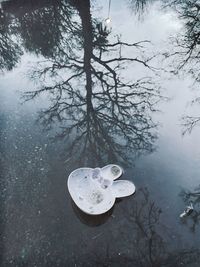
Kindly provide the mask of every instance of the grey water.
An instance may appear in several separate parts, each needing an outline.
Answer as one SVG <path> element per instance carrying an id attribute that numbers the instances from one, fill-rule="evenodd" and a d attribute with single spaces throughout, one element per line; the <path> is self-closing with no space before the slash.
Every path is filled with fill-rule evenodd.
<path id="1" fill-rule="evenodd" d="M 185 71 L 177 73 L 173 70 L 181 58 L 165 57 L 166 53 L 173 53 L 173 49 L 178 49 L 173 39 L 185 32 L 186 23 L 173 7 L 164 8 L 162 2 L 143 1 L 145 7 L 136 5 L 142 1 L 112 1 L 109 12 L 109 1 L 65 1 L 31 1 L 14 0 L 1 2 L 0 17 L 0 129 L 1 249 L 1 266 L 156 266 L 199 266 L 200 258 L 200 221 L 199 190 L 195 191 L 200 183 L 200 129 L 197 124 L 192 130 L 182 134 L 185 130 L 183 115 L 200 117 L 200 105 L 190 105 L 198 95 L 199 84 L 194 82 L 198 69 L 194 69 L 195 75 L 186 70 L 199 66 L 189 62 Z M 133 181 L 136 187 L 136 193 L 128 198 L 118 199 L 110 211 L 100 216 L 90 216 L 81 212 L 71 199 L 67 187 L 67 179 L 70 172 L 79 167 L 102 167 L 111 163 L 119 164 L 125 170 L 121 178 Z M 192 200 L 195 211 L 189 216 L 181 220 L 180 215 Z M 105 20 L 108 16 L 112 19 L 108 25 Z M 177 9 L 184 10 L 177 3 Z"/>

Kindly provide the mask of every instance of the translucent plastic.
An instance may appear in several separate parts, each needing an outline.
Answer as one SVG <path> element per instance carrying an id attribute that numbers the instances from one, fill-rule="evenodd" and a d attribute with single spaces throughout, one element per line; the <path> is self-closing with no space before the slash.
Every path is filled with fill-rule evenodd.
<path id="1" fill-rule="evenodd" d="M 116 198 L 129 196 L 135 192 L 135 185 L 130 181 L 122 180 L 114 181 L 121 176 L 123 172 L 121 166 L 111 164 L 106 166 L 102 168 L 94 168 L 96 169 L 88 168 L 80 168 L 75 170 L 69 175 L 68 182 L 68 189 L 71 196 L 76 205 L 84 212 L 88 214 L 95 215 L 103 214 L 104 213 L 111 209 L 115 202 Z"/>

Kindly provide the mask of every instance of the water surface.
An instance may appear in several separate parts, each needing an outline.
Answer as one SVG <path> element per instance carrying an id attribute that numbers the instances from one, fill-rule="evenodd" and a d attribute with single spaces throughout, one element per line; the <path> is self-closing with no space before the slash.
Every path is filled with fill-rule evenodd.
<path id="1" fill-rule="evenodd" d="M 140 20 L 126 1 L 112 1 L 110 13 L 112 23 L 106 26 L 108 2 L 103 0 L 98 2 L 80 1 L 18 1 L 3 2 L 1 12 L 1 44 L 0 111 L 1 203 L 1 238 L 2 266 L 177 266 L 199 266 L 200 246 L 198 217 L 196 213 L 182 221 L 179 217 L 188 202 L 180 194 L 182 190 L 194 190 L 199 184 L 200 171 L 199 166 L 200 155 L 199 128 L 195 127 L 191 134 L 182 136 L 181 116 L 187 112 L 199 115 L 199 107 L 186 106 L 193 98 L 195 92 L 190 89 L 193 79 L 189 74 L 184 77 L 172 76 L 160 54 L 169 49 L 169 37 L 178 33 L 183 27 L 183 23 L 172 9 L 161 9 L 161 3 L 157 2 L 152 4 Z M 82 213 L 71 200 L 67 188 L 67 178 L 71 171 L 79 167 L 101 167 L 110 163 L 120 164 L 124 169 L 123 179 L 133 180 L 137 189 L 135 195 L 122 200 L 118 200 L 113 209 L 102 216 L 89 216 Z"/>

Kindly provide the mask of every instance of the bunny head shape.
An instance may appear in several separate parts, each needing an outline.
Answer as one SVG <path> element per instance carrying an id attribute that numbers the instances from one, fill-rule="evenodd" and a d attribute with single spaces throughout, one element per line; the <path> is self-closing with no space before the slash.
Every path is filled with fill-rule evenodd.
<path id="1" fill-rule="evenodd" d="M 121 167 L 117 165 L 111 164 L 101 168 L 94 168 L 96 169 L 88 168 L 80 168 L 75 170 L 69 175 L 68 180 L 68 189 L 71 196 L 76 205 L 84 212 L 91 215 L 99 215 L 104 213 L 111 209 L 115 202 L 115 199 L 128 196 L 135 192 L 135 186 L 131 181 L 123 180 L 114 181 L 121 176 L 123 172 Z"/>

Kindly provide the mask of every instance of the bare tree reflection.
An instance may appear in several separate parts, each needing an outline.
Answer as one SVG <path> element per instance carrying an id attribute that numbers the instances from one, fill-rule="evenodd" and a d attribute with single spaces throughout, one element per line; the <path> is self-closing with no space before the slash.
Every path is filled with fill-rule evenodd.
<path id="1" fill-rule="evenodd" d="M 77 162 L 85 164 L 89 163 L 95 165 L 95 161 L 101 163 L 108 161 L 129 162 L 131 154 L 135 156 L 145 151 L 152 151 L 154 142 L 156 135 L 152 131 L 156 125 L 151 118 L 151 113 L 156 111 L 156 105 L 161 98 L 159 88 L 153 80 L 153 78 L 148 76 L 150 72 L 144 77 L 134 75 L 132 70 L 137 66 L 142 68 L 143 72 L 151 71 L 153 76 L 154 69 L 151 65 L 152 57 L 146 57 L 143 52 L 144 47 L 148 42 L 146 41 L 129 44 L 121 41 L 118 36 L 115 42 L 111 41 L 110 32 L 102 23 L 92 19 L 90 11 L 90 1 L 71 1 L 71 9 L 76 9 L 80 17 L 79 32 L 77 29 L 77 20 L 69 19 L 68 12 L 63 12 L 66 5 L 62 6 L 63 18 L 59 23 L 63 25 L 63 20 L 70 28 L 70 33 L 63 32 L 57 49 L 60 53 L 38 64 L 38 68 L 33 71 L 31 75 L 32 80 L 38 79 L 43 82 L 43 86 L 31 92 L 25 94 L 26 100 L 33 99 L 43 93 L 49 93 L 52 105 L 41 113 L 40 119 L 47 128 L 51 127 L 52 123 L 61 122 L 61 131 L 58 136 L 70 140 L 69 145 L 66 150 L 72 161 L 74 156 Z M 126 56 L 127 49 L 134 49 L 135 57 L 131 57 Z M 69 47 L 69 38 L 72 45 Z M 130 69 L 126 71 L 128 64 Z"/>
<path id="2" fill-rule="evenodd" d="M 169 63 L 166 69 L 170 68 L 170 72 L 176 75 L 181 74 L 187 74 L 192 77 L 194 82 L 192 87 L 199 87 L 200 77 L 200 11 L 200 5 L 199 0 L 163 0 L 159 2 L 163 10 L 164 9 L 172 9 L 174 10 L 182 25 L 182 28 L 176 36 L 171 38 L 171 44 L 172 46 L 168 52 L 164 54 Z M 200 115 L 192 116 L 186 115 L 182 117 L 183 130 L 183 134 L 187 133 L 191 133 L 194 127 L 200 124 Z M 143 14 L 147 6 L 156 1 L 148 0 L 142 0 L 140 1 L 134 0 L 130 2 L 130 6 L 136 13 Z M 199 104 L 200 100 L 199 96 L 193 100 L 192 104 Z"/>
<path id="3" fill-rule="evenodd" d="M 195 126 L 199 126 L 200 120 L 200 116 L 192 116 L 186 115 L 182 117 L 182 124 L 184 128 L 183 129 L 183 135 L 185 135 L 187 133 L 191 133 Z"/>
<path id="4" fill-rule="evenodd" d="M 172 59 L 171 66 L 172 67 L 171 71 L 175 74 L 182 72 L 187 73 L 193 76 L 195 83 L 200 82 L 200 74 L 199 70 L 200 60 L 200 4 L 198 0 L 184 0 L 186 1 L 178 0 L 163 0 L 159 2 L 163 9 L 173 9 L 176 13 L 183 26 L 179 32 L 175 37 L 171 39 L 173 44 L 173 50 L 165 54 L 166 57 Z M 130 4 L 133 9 L 137 12 L 144 12 L 145 7 L 156 1 L 148 0 L 130 0 Z"/>
<path id="5" fill-rule="evenodd" d="M 184 1 L 177 0 L 169 2 L 169 5 L 173 6 L 176 10 L 181 20 L 184 24 L 183 31 L 178 35 L 176 39 L 174 39 L 175 45 L 174 49 L 175 49 L 174 53 L 169 56 L 175 56 L 176 63 L 175 65 L 177 69 L 173 71 L 176 73 L 181 70 L 185 71 L 193 75 L 196 82 L 199 82 L 199 66 L 200 60 L 199 62 L 200 54 L 199 50 L 200 40 L 200 25 L 199 21 L 200 17 L 200 8 L 199 1 L 195 0 L 189 1 L 190 0 Z"/>
<path id="6" fill-rule="evenodd" d="M 26 99 L 33 99 L 43 93 L 48 93 L 50 100 L 50 106 L 41 113 L 40 118 L 44 125 L 48 128 L 55 123 L 61 124 L 61 131 L 57 136 L 65 138 L 67 145 L 66 149 L 67 157 L 76 162 L 80 167 L 80 162 L 92 165 L 109 161 L 124 162 L 130 162 L 133 155 L 147 151 L 152 151 L 156 136 L 153 131 L 156 125 L 151 118 L 152 112 L 156 111 L 156 105 L 160 98 L 159 89 L 151 78 L 146 75 L 146 70 L 154 71 L 151 65 L 152 57 L 145 57 L 142 52 L 148 41 L 130 44 L 124 42 L 118 37 L 114 42 L 109 30 L 100 22 L 91 17 L 90 1 L 77 1 L 59 1 L 58 5 L 31 9 L 30 7 L 24 12 L 25 5 L 21 5 L 20 14 L 15 15 L 15 9 L 12 13 L 16 20 L 16 37 L 20 36 L 25 49 L 44 57 L 44 61 L 39 63 L 37 68 L 31 74 L 33 79 L 38 81 L 38 86 L 35 91 L 26 93 Z M 142 266 L 146 267 L 169 266 L 188 266 L 192 264 L 199 264 L 200 257 L 199 249 L 173 249 L 172 241 L 168 235 L 168 229 L 160 221 L 162 210 L 151 200 L 147 189 L 140 189 L 137 194 L 137 199 L 133 198 L 124 209 L 122 204 L 122 217 L 118 222 L 114 221 L 106 232 L 107 236 L 102 243 L 98 242 L 98 249 L 96 249 L 94 240 L 83 238 L 78 240 L 74 246 L 70 242 L 68 232 L 64 234 L 65 224 L 71 230 L 71 221 L 63 220 L 63 225 L 58 223 L 57 216 L 51 217 L 44 216 L 44 220 L 48 225 L 47 235 L 43 236 L 39 247 L 27 247 L 30 251 L 25 258 L 14 259 L 10 264 L 6 262 L 4 266 L 76 266 L 77 260 L 80 266 Z M 144 72 L 145 76 L 134 75 L 135 69 L 140 66 Z M 54 20 L 52 35 L 49 36 L 48 22 Z M 77 254 L 71 256 L 66 247 L 69 243 Z M 34 30 L 36 24 L 43 32 L 39 38 Z M 88 254 L 83 253 L 83 247 L 87 248 L 88 243 L 94 249 L 88 249 Z M 120 254 L 116 255 L 116 247 L 125 248 Z M 126 55 L 127 50 L 131 51 L 134 56 L 130 58 Z M 125 70 L 128 64 L 131 70 Z M 66 251 L 62 250 L 58 249 L 65 247 Z M 79 17 L 73 16 L 78 13 Z M 115 241 L 114 248 L 111 247 Z M 105 253 L 98 253 L 105 250 Z"/>
<path id="7" fill-rule="evenodd" d="M 184 1 L 178 0 L 171 1 L 165 1 L 167 5 L 175 9 L 177 13 L 179 18 L 183 25 L 181 32 L 174 38 L 172 39 L 173 47 L 173 52 L 167 53 L 165 57 L 172 59 L 171 64 L 171 68 L 172 72 L 176 75 L 180 73 L 188 74 L 192 76 L 194 81 L 194 85 L 198 88 L 200 80 L 200 25 L 200 4 L 198 0 L 188 0 Z M 191 133 L 192 129 L 197 125 L 199 125 L 200 119 L 200 115 L 194 116 L 183 116 L 183 134 L 187 133 Z M 199 104 L 199 96 L 192 102 Z"/>
<path id="8" fill-rule="evenodd" d="M 184 249 L 176 249 L 176 241 L 171 239 L 172 232 L 168 229 L 166 225 L 161 222 L 161 217 L 162 211 L 151 198 L 149 192 L 146 188 L 142 188 L 137 191 L 137 197 L 129 201 L 125 211 L 123 208 L 122 213 L 124 217 L 123 226 L 113 231 L 118 231 L 120 247 L 122 251 L 119 256 L 112 255 L 112 244 L 108 244 L 104 259 L 98 257 L 95 263 L 99 266 L 143 266 L 147 267 L 178 266 L 197 266 L 200 258 L 200 253 L 199 249 L 188 248 Z M 126 250 L 122 250 L 125 246 Z"/>
<path id="9" fill-rule="evenodd" d="M 177 248 L 179 238 L 175 239 L 171 238 L 172 233 L 165 224 L 163 224 L 161 219 L 162 211 L 151 198 L 147 188 L 142 188 L 137 191 L 137 195 L 126 203 L 126 210 L 123 206 L 118 205 L 118 209 L 121 208 L 120 215 L 124 218 L 119 220 L 119 222 L 115 221 L 107 231 L 109 232 L 109 239 L 105 241 L 103 253 L 94 249 L 82 259 L 79 255 L 76 255 L 83 266 L 122 266 L 161 267 L 168 266 L 166 267 L 179 266 L 197 266 L 200 259 L 200 252 L 198 248 Z M 101 245 L 101 237 L 99 237 L 98 245 Z M 115 243 L 114 250 L 113 247 L 113 239 Z M 116 254 L 116 248 L 120 249 Z M 176 233 L 173 234 L 177 237 Z M 90 242 L 95 242 L 91 240 Z"/>
<path id="10" fill-rule="evenodd" d="M 116 210 L 122 209 L 118 213 L 114 213 L 115 217 L 111 217 L 107 224 L 96 228 L 99 230 L 94 232 L 94 225 L 89 225 L 93 227 L 88 232 L 87 227 L 79 228 L 77 223 L 75 227 L 79 234 L 76 235 L 70 221 L 62 222 L 68 226 L 63 229 L 55 216 L 55 221 L 51 218 L 51 224 L 48 223 L 47 235 L 43 235 L 43 239 L 38 248 L 30 247 L 25 248 L 29 251 L 25 258 L 20 257 L 16 258 L 9 262 L 3 262 L 3 266 L 46 266 L 50 267 L 73 266 L 118 266 L 165 267 L 180 266 L 190 267 L 198 267 L 200 256 L 200 251 L 198 247 L 194 248 L 190 247 L 186 244 L 185 248 L 181 248 L 179 239 L 175 239 L 170 236 L 177 235 L 163 223 L 162 212 L 158 205 L 154 201 L 146 188 L 138 189 L 136 197 L 129 198 L 124 207 L 123 202 L 117 206 Z M 72 229 L 73 234 L 73 238 L 69 239 L 69 232 L 63 230 Z M 83 228 L 86 232 L 84 235 L 79 235 Z M 76 237 L 80 237 L 77 242 Z M 96 225 L 98 226 L 98 220 Z"/>
<path id="11" fill-rule="evenodd" d="M 27 99 L 31 99 L 44 92 L 50 93 L 52 104 L 48 109 L 41 113 L 41 119 L 48 128 L 56 121 L 62 122 L 62 132 L 58 135 L 70 141 L 67 158 L 80 155 L 78 160 L 95 165 L 95 159 L 100 163 L 107 161 L 129 162 L 130 154 L 135 156 L 145 151 L 152 151 L 156 134 L 151 132 L 156 125 L 151 118 L 151 112 L 155 111 L 157 102 L 160 98 L 159 91 L 151 77 L 138 77 L 128 81 L 120 73 L 129 64 L 134 69 L 137 63 L 147 69 L 152 69 L 150 62 L 153 58 L 143 57 L 142 51 L 147 41 L 130 44 L 122 42 L 119 37 L 113 42 L 109 42 L 108 37 L 110 33 L 103 24 L 91 18 L 89 1 L 73 1 L 69 2 L 63 1 L 59 5 L 56 1 L 52 1 L 43 9 L 44 2 L 37 2 L 30 5 L 21 4 L 19 13 L 9 2 L 5 9 L 15 16 L 16 30 L 23 42 L 25 49 L 36 54 L 42 54 L 47 60 L 45 61 L 46 67 L 41 63 L 40 68 L 32 73 L 32 79 L 49 77 L 48 82 L 57 80 L 33 92 L 27 93 Z M 122 55 L 131 47 L 135 49 L 135 57 L 131 58 Z M 81 24 L 72 16 L 76 11 L 80 14 Z M 48 26 L 50 21 L 54 22 L 50 35 Z M 133 75 L 132 71 L 129 76 Z"/>
<path id="12" fill-rule="evenodd" d="M 128 227 L 132 226 L 131 236 L 126 238 L 130 238 L 135 241 L 132 244 L 132 250 L 134 255 L 136 266 L 160 266 L 161 262 L 166 258 L 166 248 L 165 239 L 167 236 L 163 237 L 160 233 L 166 232 L 161 223 L 160 222 L 161 209 L 152 201 L 151 202 L 149 194 L 148 189 L 144 188 L 137 191 L 137 199 L 129 205 L 128 211 L 125 215 L 127 222 Z M 123 235 L 128 235 L 125 231 Z"/>

